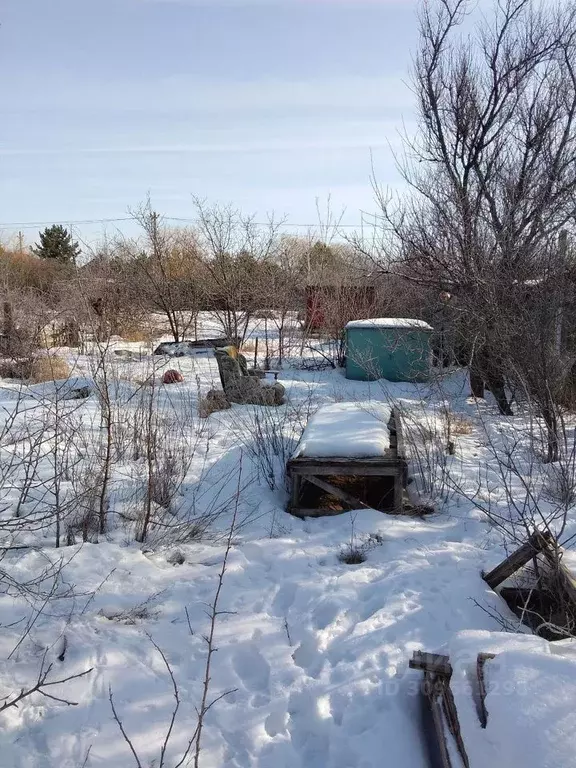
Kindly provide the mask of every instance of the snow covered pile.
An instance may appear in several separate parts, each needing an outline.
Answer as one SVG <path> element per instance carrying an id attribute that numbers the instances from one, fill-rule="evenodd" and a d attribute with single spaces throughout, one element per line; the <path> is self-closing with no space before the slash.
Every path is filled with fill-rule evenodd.
<path id="1" fill-rule="evenodd" d="M 388 422 L 390 418 L 390 407 L 381 403 L 368 402 L 360 403 L 343 402 L 322 406 L 310 420 L 295 453 L 295 457 L 347 457 L 354 458 L 383 456 L 389 447 L 389 439 Z"/>
<path id="2" fill-rule="evenodd" d="M 472 768 L 493 768 L 519 766 L 523 768 L 576 767 L 576 752 L 575 748 L 576 716 L 574 705 L 576 698 L 576 641 L 571 640 L 552 643 L 531 635 L 466 631 L 456 635 L 450 643 L 450 660 L 454 670 L 451 683 L 457 707 L 462 734 Z M 475 678 L 476 659 L 479 652 L 493 653 L 496 657 L 485 662 L 484 676 L 487 693 L 485 703 L 488 717 L 486 730 L 481 728 L 477 710 L 477 687 L 473 682 Z"/>

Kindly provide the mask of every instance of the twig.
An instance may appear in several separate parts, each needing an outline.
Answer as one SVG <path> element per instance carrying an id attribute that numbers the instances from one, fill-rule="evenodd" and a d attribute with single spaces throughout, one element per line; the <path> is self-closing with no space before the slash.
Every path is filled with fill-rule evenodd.
<path id="1" fill-rule="evenodd" d="M 0 713 L 11 707 L 16 706 L 24 699 L 35 693 L 38 693 L 46 697 L 67 705 L 68 706 L 75 706 L 79 703 L 72 701 L 47 693 L 44 689 L 50 686 L 59 685 L 85 676 L 94 670 L 93 668 L 56 680 L 48 681 L 48 677 L 54 665 L 50 664 L 44 669 L 45 655 L 35 685 L 28 689 L 22 689 L 19 694 L 8 700 L 9 697 L 4 697 L 4 702 L 0 707 Z"/>
<path id="2" fill-rule="evenodd" d="M 224 556 L 218 579 L 218 584 L 209 614 L 210 622 L 210 627 L 208 635 L 205 639 L 207 646 L 207 654 L 203 684 L 203 690 L 201 704 L 197 710 L 198 716 L 197 730 L 194 742 L 194 768 L 199 768 L 202 735 L 205 716 L 213 705 L 234 691 L 226 691 L 208 704 L 208 698 L 211 679 L 211 666 L 213 656 L 217 649 L 214 645 L 214 640 L 217 618 L 223 613 L 218 610 L 219 601 L 227 566 L 228 558 L 232 547 L 233 537 L 235 530 L 238 510 L 242 472 L 242 453 L 240 458 L 238 479 L 234 510 L 226 542 Z"/>

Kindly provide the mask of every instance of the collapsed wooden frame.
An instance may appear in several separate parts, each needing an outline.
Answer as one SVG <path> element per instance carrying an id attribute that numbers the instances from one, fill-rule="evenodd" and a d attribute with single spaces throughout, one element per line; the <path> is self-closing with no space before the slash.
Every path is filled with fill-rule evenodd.
<path id="1" fill-rule="evenodd" d="M 301 456 L 290 459 L 287 464 L 287 472 L 291 485 L 291 491 L 288 511 L 298 517 L 317 517 L 340 513 L 347 510 L 314 509 L 302 507 L 301 500 L 304 483 L 309 483 L 335 497 L 349 509 L 358 509 L 371 508 L 369 504 L 355 497 L 352 493 L 339 487 L 328 481 L 328 477 L 392 477 L 394 485 L 393 498 L 393 511 L 400 514 L 403 509 L 403 499 L 407 476 L 407 466 L 400 414 L 397 408 L 393 406 L 388 424 L 390 439 L 390 447 L 382 456 L 362 458 L 322 457 L 309 457 Z"/>
<path id="2" fill-rule="evenodd" d="M 571 617 L 572 621 L 576 622 L 576 581 L 572 574 L 562 561 L 563 551 L 555 538 L 550 531 L 541 532 L 537 530 L 529 536 L 528 540 L 491 571 L 482 575 L 487 584 L 494 590 L 498 589 L 503 583 L 531 561 L 535 561 L 541 555 L 540 580 L 537 589 L 543 586 L 547 588 L 548 593 L 557 596 L 558 604 L 566 607 L 566 618 Z M 519 592 L 523 590 L 507 589 L 508 593 Z M 543 619 L 542 628 L 548 626 L 548 622 Z M 540 582 L 545 578 L 545 585 Z M 503 598 L 505 590 L 501 591 Z"/>
<path id="3" fill-rule="evenodd" d="M 440 760 L 443 768 L 453 768 L 448 742 L 451 737 L 454 742 L 463 767 L 469 768 L 469 761 L 460 728 L 456 706 L 450 685 L 453 670 L 448 656 L 420 651 L 416 651 L 409 663 L 410 668 L 422 671 L 424 675 L 423 693 L 427 700 L 431 712 Z"/>

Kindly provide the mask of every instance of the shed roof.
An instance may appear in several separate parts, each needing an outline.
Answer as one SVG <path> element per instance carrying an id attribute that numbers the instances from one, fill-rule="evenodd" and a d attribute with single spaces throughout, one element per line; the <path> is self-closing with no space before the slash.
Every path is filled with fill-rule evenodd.
<path id="1" fill-rule="evenodd" d="M 370 319 L 354 320 L 347 323 L 346 329 L 357 328 L 389 328 L 416 329 L 432 331 L 432 327 L 424 321 L 415 319 L 401 318 L 374 318 Z"/>

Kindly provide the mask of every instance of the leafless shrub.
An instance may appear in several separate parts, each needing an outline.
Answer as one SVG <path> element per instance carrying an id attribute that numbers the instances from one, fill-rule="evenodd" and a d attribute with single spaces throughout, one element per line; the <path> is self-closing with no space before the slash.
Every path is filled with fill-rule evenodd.
<path id="1" fill-rule="evenodd" d="M 159 592 L 149 596 L 143 601 L 135 605 L 128 608 L 102 608 L 99 613 L 108 620 L 127 625 L 135 625 L 143 621 L 156 619 L 160 613 L 160 609 L 156 604 L 163 593 Z"/>
<path id="2" fill-rule="evenodd" d="M 356 565 L 364 563 L 367 559 L 367 555 L 363 548 L 359 546 L 355 546 L 348 544 L 338 553 L 338 560 L 342 563 L 350 565 Z"/>
<path id="3" fill-rule="evenodd" d="M 0 378 L 19 379 L 27 379 L 31 378 L 32 362 L 31 358 L 20 358 L 18 359 L 0 361 Z"/>
<path id="4" fill-rule="evenodd" d="M 174 499 L 180 488 L 190 466 L 191 458 L 187 455 L 186 446 L 172 446 L 164 444 L 160 446 L 155 456 L 150 487 L 151 496 L 154 503 L 170 512 Z"/>
<path id="5" fill-rule="evenodd" d="M 182 766 L 192 764 L 195 768 L 199 768 L 204 724 L 208 713 L 220 700 L 233 693 L 235 689 L 227 690 L 214 697 L 210 696 L 211 680 L 211 672 L 214 655 L 217 649 L 215 644 L 217 624 L 220 617 L 227 612 L 220 610 L 220 601 L 230 553 L 232 548 L 238 517 L 238 507 L 240 491 L 242 484 L 242 464 L 240 460 L 235 501 L 231 520 L 225 542 L 224 555 L 217 579 L 217 584 L 213 600 L 207 610 L 209 625 L 207 633 L 203 637 L 206 647 L 206 653 L 200 703 L 196 708 L 197 718 L 195 726 L 182 753 L 173 764 L 173 768 L 182 768 Z M 174 700 L 174 704 L 157 760 L 158 768 L 165 768 L 170 741 L 173 733 L 181 703 L 180 689 L 171 666 L 165 654 L 149 634 L 150 641 L 161 658 L 170 679 Z M 115 705 L 112 689 L 109 687 L 109 700 L 114 718 L 126 744 L 138 768 L 144 768 L 141 758 L 125 728 Z M 186 615 L 191 635 L 193 630 L 187 610 Z"/>
<path id="6" fill-rule="evenodd" d="M 310 391 L 307 397 L 297 403 L 290 403 L 276 408 L 270 407 L 254 407 L 249 411 L 240 413 L 232 422 L 233 432 L 247 457 L 252 460 L 258 478 L 272 490 L 285 489 L 286 485 L 285 471 L 287 461 L 291 456 L 315 407 Z"/>
<path id="7" fill-rule="evenodd" d="M 424 403 L 421 408 L 399 408 L 404 432 L 404 440 L 411 468 L 419 493 L 432 500 L 437 499 L 446 499 L 448 495 L 447 477 L 448 469 L 446 429 L 446 424 L 441 415 L 437 414 Z"/>
<path id="8" fill-rule="evenodd" d="M 53 670 L 53 663 L 47 663 L 47 652 L 43 658 L 36 682 L 29 687 L 21 689 L 19 693 L 15 694 L 9 694 L 0 698 L 0 713 L 12 707 L 18 707 L 23 700 L 35 694 L 38 694 L 48 699 L 70 706 L 76 706 L 77 702 L 72 701 L 48 691 L 52 691 L 53 686 L 59 686 L 79 678 L 84 677 L 92 672 L 92 668 L 86 670 L 80 673 L 66 676 L 56 679 L 51 679 L 51 674 Z"/>
<path id="9" fill-rule="evenodd" d="M 337 557 L 339 562 L 351 565 L 361 564 L 367 560 L 368 553 L 372 550 L 384 544 L 384 539 L 381 534 L 375 533 L 359 536 L 356 533 L 355 525 L 356 515 L 352 512 L 351 519 L 350 538 L 349 542 L 340 549 Z"/>
<path id="10" fill-rule="evenodd" d="M 30 380 L 34 383 L 40 383 L 69 378 L 71 374 L 71 370 L 69 365 L 65 359 L 53 354 L 34 357 L 30 362 L 29 375 Z"/>

